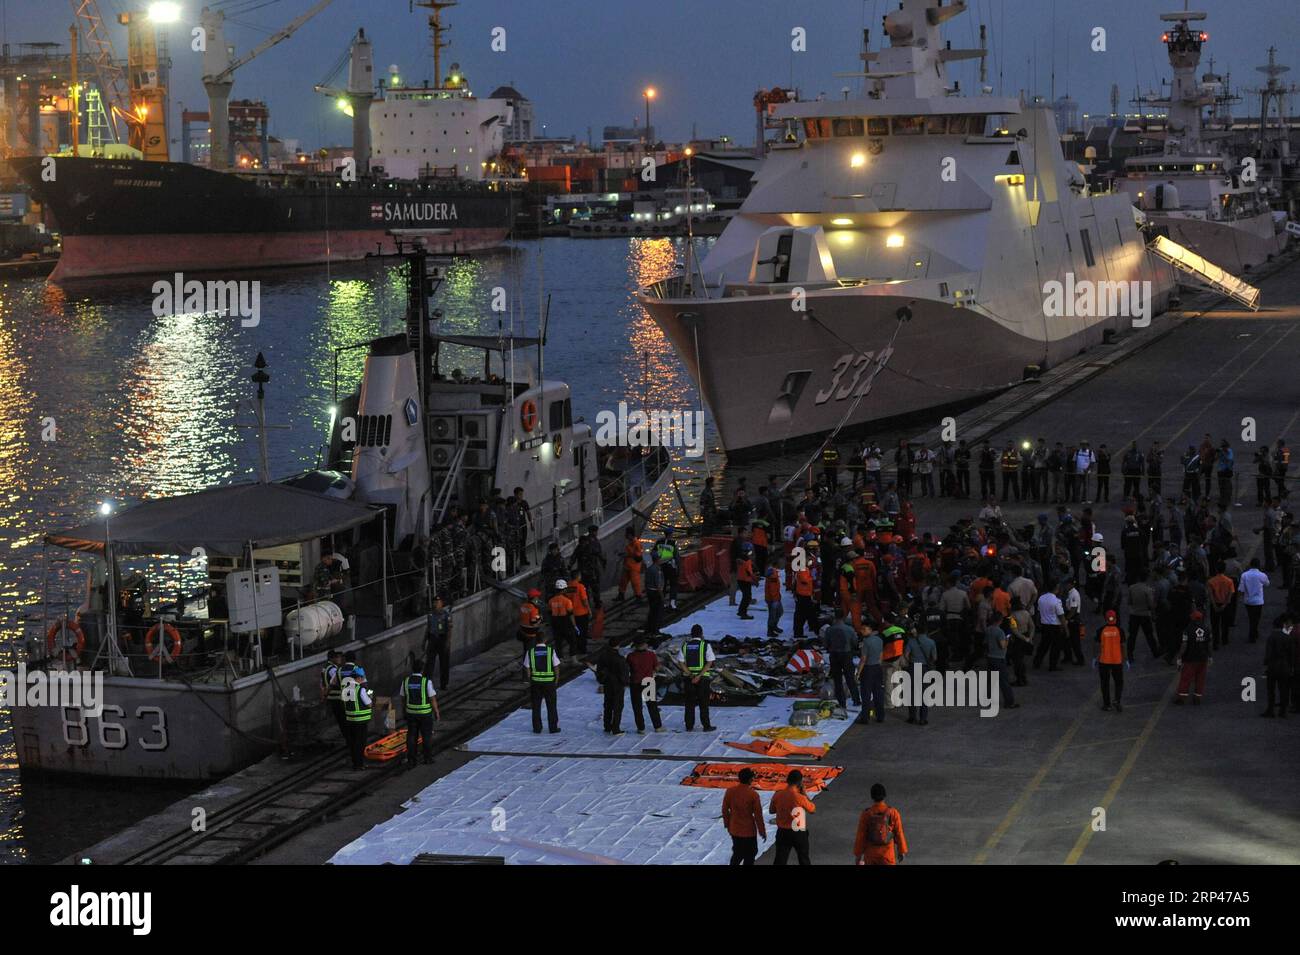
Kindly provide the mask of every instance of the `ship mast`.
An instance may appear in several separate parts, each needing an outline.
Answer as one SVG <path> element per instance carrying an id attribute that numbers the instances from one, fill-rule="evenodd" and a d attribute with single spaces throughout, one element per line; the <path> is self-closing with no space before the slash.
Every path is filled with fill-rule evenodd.
<path id="1" fill-rule="evenodd" d="M 449 26 L 444 25 L 441 20 L 442 10 L 458 5 L 458 0 L 416 0 L 415 5 L 431 10 L 428 21 L 431 37 L 431 43 L 433 51 L 434 74 L 433 78 L 435 88 L 442 88 L 443 78 L 440 65 L 441 57 L 441 50 L 450 46 L 450 41 L 443 41 L 443 34 L 450 30 Z"/>

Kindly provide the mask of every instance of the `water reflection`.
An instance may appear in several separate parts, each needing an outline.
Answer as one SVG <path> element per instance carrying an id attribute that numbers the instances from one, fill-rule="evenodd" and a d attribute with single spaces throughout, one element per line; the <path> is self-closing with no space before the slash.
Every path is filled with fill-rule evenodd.
<path id="1" fill-rule="evenodd" d="M 251 427 L 252 363 L 259 350 L 268 361 L 267 412 L 272 475 L 279 477 L 319 464 L 334 395 L 336 360 L 340 395 L 355 390 L 364 368 L 365 349 L 345 347 L 402 331 L 406 302 L 403 265 L 389 261 L 359 263 L 328 271 L 290 270 L 246 276 L 261 282 L 259 325 L 245 329 L 237 318 L 153 317 L 149 282 L 126 280 L 61 288 L 29 279 L 0 288 L 0 660 L 39 623 L 42 534 L 93 520 L 98 502 L 110 496 L 122 507 L 139 500 L 254 477 L 258 466 L 257 436 Z M 680 240 L 572 240 L 556 238 L 452 262 L 434 302 L 446 332 L 535 336 L 546 297 L 550 300 L 545 367 L 547 376 L 571 384 L 575 414 L 589 421 L 624 399 L 669 410 L 699 408 L 695 390 L 661 332 L 631 296 L 634 288 L 667 276 L 684 253 Z M 24 833 L 13 743 L 7 716 L 0 714 L 0 861 L 72 852 L 137 819 L 147 802 L 126 800 L 112 812 L 73 815 L 71 827 L 52 826 L 44 815 Z M 41 804 L 64 805 L 86 783 L 41 785 Z M 169 588 L 187 571 L 180 560 L 152 567 Z M 39 422 L 48 415 L 57 422 L 57 441 L 41 442 Z M 686 519 L 670 493 L 663 518 L 682 527 Z M 494 289 L 505 289 L 505 310 L 493 311 Z M 64 588 L 74 593 L 83 583 L 70 575 Z M 688 470 L 699 465 L 676 454 Z"/>

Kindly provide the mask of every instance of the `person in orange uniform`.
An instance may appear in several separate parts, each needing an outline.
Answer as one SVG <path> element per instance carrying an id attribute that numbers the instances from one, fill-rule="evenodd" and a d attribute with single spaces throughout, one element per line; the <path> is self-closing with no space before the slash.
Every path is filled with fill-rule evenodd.
<path id="1" fill-rule="evenodd" d="M 769 523 L 762 518 L 753 521 L 751 542 L 754 549 L 754 559 L 757 576 L 765 576 L 769 561 L 769 550 L 770 542 L 768 532 Z"/>
<path id="2" fill-rule="evenodd" d="M 782 595 L 782 587 L 778 557 L 777 562 L 767 568 L 764 581 L 764 599 L 768 614 L 767 636 L 776 637 L 782 632 L 779 623 L 783 614 Z"/>
<path id="3" fill-rule="evenodd" d="M 642 574 L 643 564 L 643 553 L 641 544 L 632 528 L 628 528 L 625 532 L 625 542 L 622 573 L 620 577 L 616 600 L 621 601 L 625 599 L 625 592 L 630 584 L 634 597 L 639 601 L 643 596 Z"/>
<path id="4" fill-rule="evenodd" d="M 753 865 L 757 856 L 759 840 L 767 837 L 760 798 L 752 786 L 754 774 L 747 766 L 738 773 L 738 783 L 725 791 L 722 807 L 722 821 L 732 839 L 732 853 L 729 865 Z"/>
<path id="5" fill-rule="evenodd" d="M 576 640 L 573 629 L 574 604 L 566 594 L 567 582 L 559 579 L 555 584 L 556 590 L 555 595 L 548 600 L 553 636 L 553 643 L 557 656 L 563 657 L 566 645 L 572 656 L 575 651 Z"/>
<path id="6" fill-rule="evenodd" d="M 807 824 L 807 815 L 816 811 L 814 805 L 805 793 L 802 774 L 797 770 L 792 770 L 787 776 L 786 787 L 774 794 L 771 803 L 771 810 L 775 816 L 776 827 L 774 865 L 786 865 L 791 851 L 795 852 L 799 865 L 811 865 Z"/>
<path id="7" fill-rule="evenodd" d="M 519 606 L 519 626 L 517 637 L 526 649 L 533 646 L 540 631 L 541 618 L 540 603 L 542 595 L 538 589 L 531 589 L 528 593 L 526 600 Z"/>
<path id="8" fill-rule="evenodd" d="M 737 615 L 742 619 L 753 619 L 748 611 L 753 601 L 753 587 L 757 581 L 753 557 L 753 546 L 748 543 L 742 545 L 740 558 L 736 566 L 736 580 L 742 595 Z"/>
<path id="9" fill-rule="evenodd" d="M 795 572 L 794 589 L 796 601 L 793 630 L 795 640 L 803 638 L 805 626 L 816 627 L 818 614 L 815 595 L 816 589 L 812 572 L 806 568 Z"/>
<path id="10" fill-rule="evenodd" d="M 580 572 L 575 571 L 565 593 L 573 605 L 574 651 L 575 655 L 585 655 L 587 651 L 587 641 L 591 631 L 592 616 L 590 598 Z"/>
<path id="11" fill-rule="evenodd" d="M 859 548 L 859 552 L 852 561 L 854 573 L 854 591 L 859 610 L 877 620 L 880 616 L 876 593 L 877 587 L 877 569 L 875 563 L 865 555 L 865 548 Z M 855 627 L 861 619 L 860 615 L 854 618 Z"/>
<path id="12" fill-rule="evenodd" d="M 1114 705 L 1115 712 L 1122 712 L 1123 671 L 1128 667 L 1125 650 L 1125 636 L 1117 621 L 1117 613 L 1113 610 L 1106 610 L 1105 623 L 1097 633 L 1098 653 L 1094 660 L 1094 666 L 1099 671 L 1102 697 L 1102 710 L 1111 711 L 1110 685 L 1113 680 L 1115 692 Z"/>
<path id="13" fill-rule="evenodd" d="M 909 851 L 899 811 L 885 803 L 886 791 L 882 784 L 876 782 L 871 789 L 872 805 L 861 813 L 854 843 L 854 854 L 858 865 L 895 865 L 900 863 Z"/>

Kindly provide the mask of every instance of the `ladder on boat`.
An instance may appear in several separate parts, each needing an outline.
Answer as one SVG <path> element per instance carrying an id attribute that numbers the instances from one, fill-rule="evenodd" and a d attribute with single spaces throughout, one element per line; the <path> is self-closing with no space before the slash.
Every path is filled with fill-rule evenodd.
<path id="1" fill-rule="evenodd" d="M 1255 312 L 1259 309 L 1260 290 L 1245 282 L 1194 252 L 1162 235 L 1158 237 L 1148 246 L 1153 253 L 1171 264 L 1175 269 L 1190 275 L 1203 284 L 1232 298 Z"/>
<path id="2" fill-rule="evenodd" d="M 433 526 L 437 526 L 441 524 L 451 500 L 468 445 L 467 439 L 462 439 L 458 442 L 452 458 L 448 465 L 448 470 L 433 502 L 432 506 Z"/>

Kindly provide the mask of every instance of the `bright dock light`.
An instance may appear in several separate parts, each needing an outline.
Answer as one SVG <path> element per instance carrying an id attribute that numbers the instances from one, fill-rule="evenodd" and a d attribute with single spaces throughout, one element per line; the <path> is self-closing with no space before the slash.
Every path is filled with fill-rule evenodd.
<path id="1" fill-rule="evenodd" d="M 156 24 L 164 24 L 177 22 L 181 16 L 181 10 L 179 4 L 166 0 L 158 0 L 147 8 L 147 19 Z"/>
<path id="2" fill-rule="evenodd" d="M 887 237 L 886 242 L 887 247 L 892 248 L 899 248 L 903 246 L 904 242 L 904 237 L 898 233 L 892 233 Z"/>
<path id="3" fill-rule="evenodd" d="M 852 168 L 859 168 L 865 165 L 866 161 L 866 157 L 864 153 L 859 152 L 853 154 L 851 157 L 850 164 Z"/>

